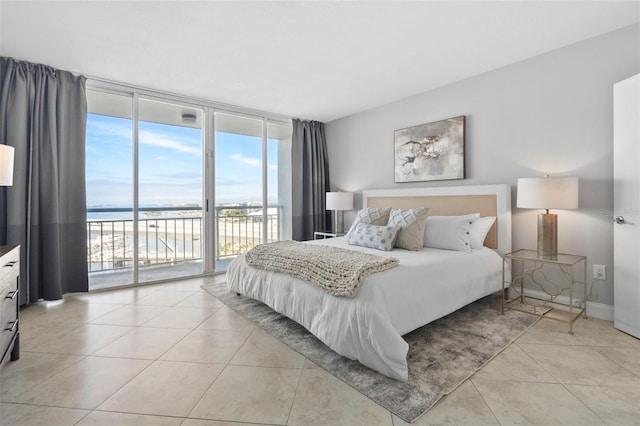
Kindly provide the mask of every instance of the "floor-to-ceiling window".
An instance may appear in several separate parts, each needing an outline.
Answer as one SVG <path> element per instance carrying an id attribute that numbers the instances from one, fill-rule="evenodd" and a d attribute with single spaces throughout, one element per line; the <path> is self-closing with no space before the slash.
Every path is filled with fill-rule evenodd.
<path id="1" fill-rule="evenodd" d="M 257 244 L 291 237 L 290 178 L 291 126 L 288 121 L 218 109 L 209 105 L 179 101 L 143 93 L 88 88 L 87 173 L 88 238 L 91 289 L 155 281 L 225 271 L 229 261 Z"/>
<path id="2" fill-rule="evenodd" d="M 134 254 L 133 227 L 134 186 L 132 161 L 134 149 L 133 136 L 133 98 L 131 94 L 108 93 L 96 91 L 87 91 L 88 114 L 87 119 L 86 152 L 86 163 L 88 250 L 89 289 L 102 287 L 109 283 L 110 273 L 117 272 L 121 284 L 133 283 L 133 258 Z"/>
<path id="3" fill-rule="evenodd" d="M 290 169 L 291 135 L 291 125 L 274 122 L 265 119 L 224 112 L 216 112 L 214 117 L 215 133 L 215 205 L 216 218 L 215 223 L 217 242 L 216 271 L 224 271 L 229 260 L 259 244 L 271 242 L 290 237 L 290 221 L 287 214 L 290 196 L 279 193 L 279 188 L 290 193 L 290 175 L 285 172 Z"/>

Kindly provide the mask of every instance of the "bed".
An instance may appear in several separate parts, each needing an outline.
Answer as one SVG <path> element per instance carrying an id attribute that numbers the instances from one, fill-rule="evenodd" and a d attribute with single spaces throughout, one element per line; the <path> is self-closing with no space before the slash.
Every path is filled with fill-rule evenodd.
<path id="1" fill-rule="evenodd" d="M 482 216 L 496 216 L 496 221 L 484 241 L 484 247 L 465 252 L 427 248 L 417 251 L 397 249 L 387 252 L 349 245 L 345 237 L 308 242 L 398 258 L 399 266 L 366 277 L 355 297 L 335 297 L 304 281 L 285 274 L 254 268 L 248 265 L 242 255 L 232 261 L 227 270 L 227 285 L 229 290 L 261 301 L 280 313 L 301 324 L 337 353 L 359 362 L 389 377 L 403 381 L 408 379 L 407 351 L 409 346 L 401 336 L 502 288 L 502 261 L 500 255 L 511 251 L 510 189 L 508 185 L 471 186 L 363 191 L 363 207 L 387 207 L 402 208 L 429 207 L 429 216 L 452 216 L 478 212 Z"/>

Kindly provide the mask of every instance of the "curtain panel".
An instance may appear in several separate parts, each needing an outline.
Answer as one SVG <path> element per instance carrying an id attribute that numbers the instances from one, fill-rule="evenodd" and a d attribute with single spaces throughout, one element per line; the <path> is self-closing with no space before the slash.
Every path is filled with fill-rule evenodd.
<path id="1" fill-rule="evenodd" d="M 313 239 L 313 231 L 323 231 L 331 228 L 331 213 L 326 211 L 325 202 L 326 193 L 330 188 L 328 159 L 324 127 L 324 123 L 313 121 L 305 121 L 293 118 L 292 151 L 292 239 L 301 241 Z"/>
<path id="2" fill-rule="evenodd" d="M 85 165 L 85 141 L 87 108 L 85 86 L 86 78 L 46 66 L 2 57 L 0 75 L 0 129 L 1 143 L 15 147 L 14 183 L 12 187 L 7 187 L 2 198 L 0 244 L 21 244 L 21 269 L 20 304 L 59 299 L 67 292 L 86 292 L 88 288 Z"/>

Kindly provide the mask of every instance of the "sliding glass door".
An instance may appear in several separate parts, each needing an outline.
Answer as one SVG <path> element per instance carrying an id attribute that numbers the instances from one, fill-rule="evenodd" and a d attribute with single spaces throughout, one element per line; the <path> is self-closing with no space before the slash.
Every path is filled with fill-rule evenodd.
<path id="1" fill-rule="evenodd" d="M 138 104 L 137 196 L 138 278 L 139 283 L 196 275 L 203 273 L 202 267 L 203 187 L 203 134 L 202 127 L 203 109 L 173 103 L 141 98 Z"/>
<path id="2" fill-rule="evenodd" d="M 291 126 L 284 123 L 271 122 L 263 118 L 257 118 L 217 111 L 215 115 L 215 189 L 216 271 L 225 271 L 229 261 L 259 244 L 276 241 L 291 237 L 289 214 L 290 206 L 290 162 L 290 154 Z M 284 205 L 278 201 L 284 199 Z M 281 191 L 289 194 L 282 195 Z"/>
<path id="3" fill-rule="evenodd" d="M 90 290 L 114 286 L 112 276 L 117 272 L 119 285 L 133 282 L 134 231 L 133 224 L 133 207 L 134 185 L 132 161 L 134 149 L 133 136 L 133 97 L 129 94 L 106 93 L 97 91 L 87 91 L 88 114 L 87 119 L 86 152 L 87 220 L 87 241 L 89 280 Z"/>
<path id="4" fill-rule="evenodd" d="M 210 106 L 130 91 L 88 88 L 87 92 L 88 104 L 86 172 L 88 217 L 87 235 L 90 289 L 145 283 L 225 271 L 229 261 L 258 244 L 291 238 L 291 126 L 289 122 L 219 110 Z"/>

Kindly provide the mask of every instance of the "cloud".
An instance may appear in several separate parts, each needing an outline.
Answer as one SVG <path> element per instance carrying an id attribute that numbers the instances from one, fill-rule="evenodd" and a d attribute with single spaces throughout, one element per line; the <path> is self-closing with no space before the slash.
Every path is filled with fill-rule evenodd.
<path id="1" fill-rule="evenodd" d="M 262 161 L 261 159 L 243 156 L 242 154 L 232 154 L 229 158 L 237 161 L 247 166 L 257 168 L 262 168 Z M 277 165 L 272 164 L 268 164 L 268 170 L 277 170 Z"/>
<path id="2" fill-rule="evenodd" d="M 139 131 L 139 144 L 149 145 L 171 149 L 184 153 L 188 153 L 197 155 L 201 155 L 202 151 L 199 147 L 189 146 L 184 143 L 184 141 L 167 137 L 166 135 L 149 131 Z"/>
<path id="3" fill-rule="evenodd" d="M 245 182 L 244 182 L 232 179 L 226 178 L 217 177 L 216 180 L 216 186 L 227 186 L 242 185 L 247 183 Z"/>
<path id="4" fill-rule="evenodd" d="M 241 154 L 234 154 L 229 157 L 247 166 L 260 168 L 262 166 L 262 162 L 260 159 L 256 158 L 246 157 Z"/>

